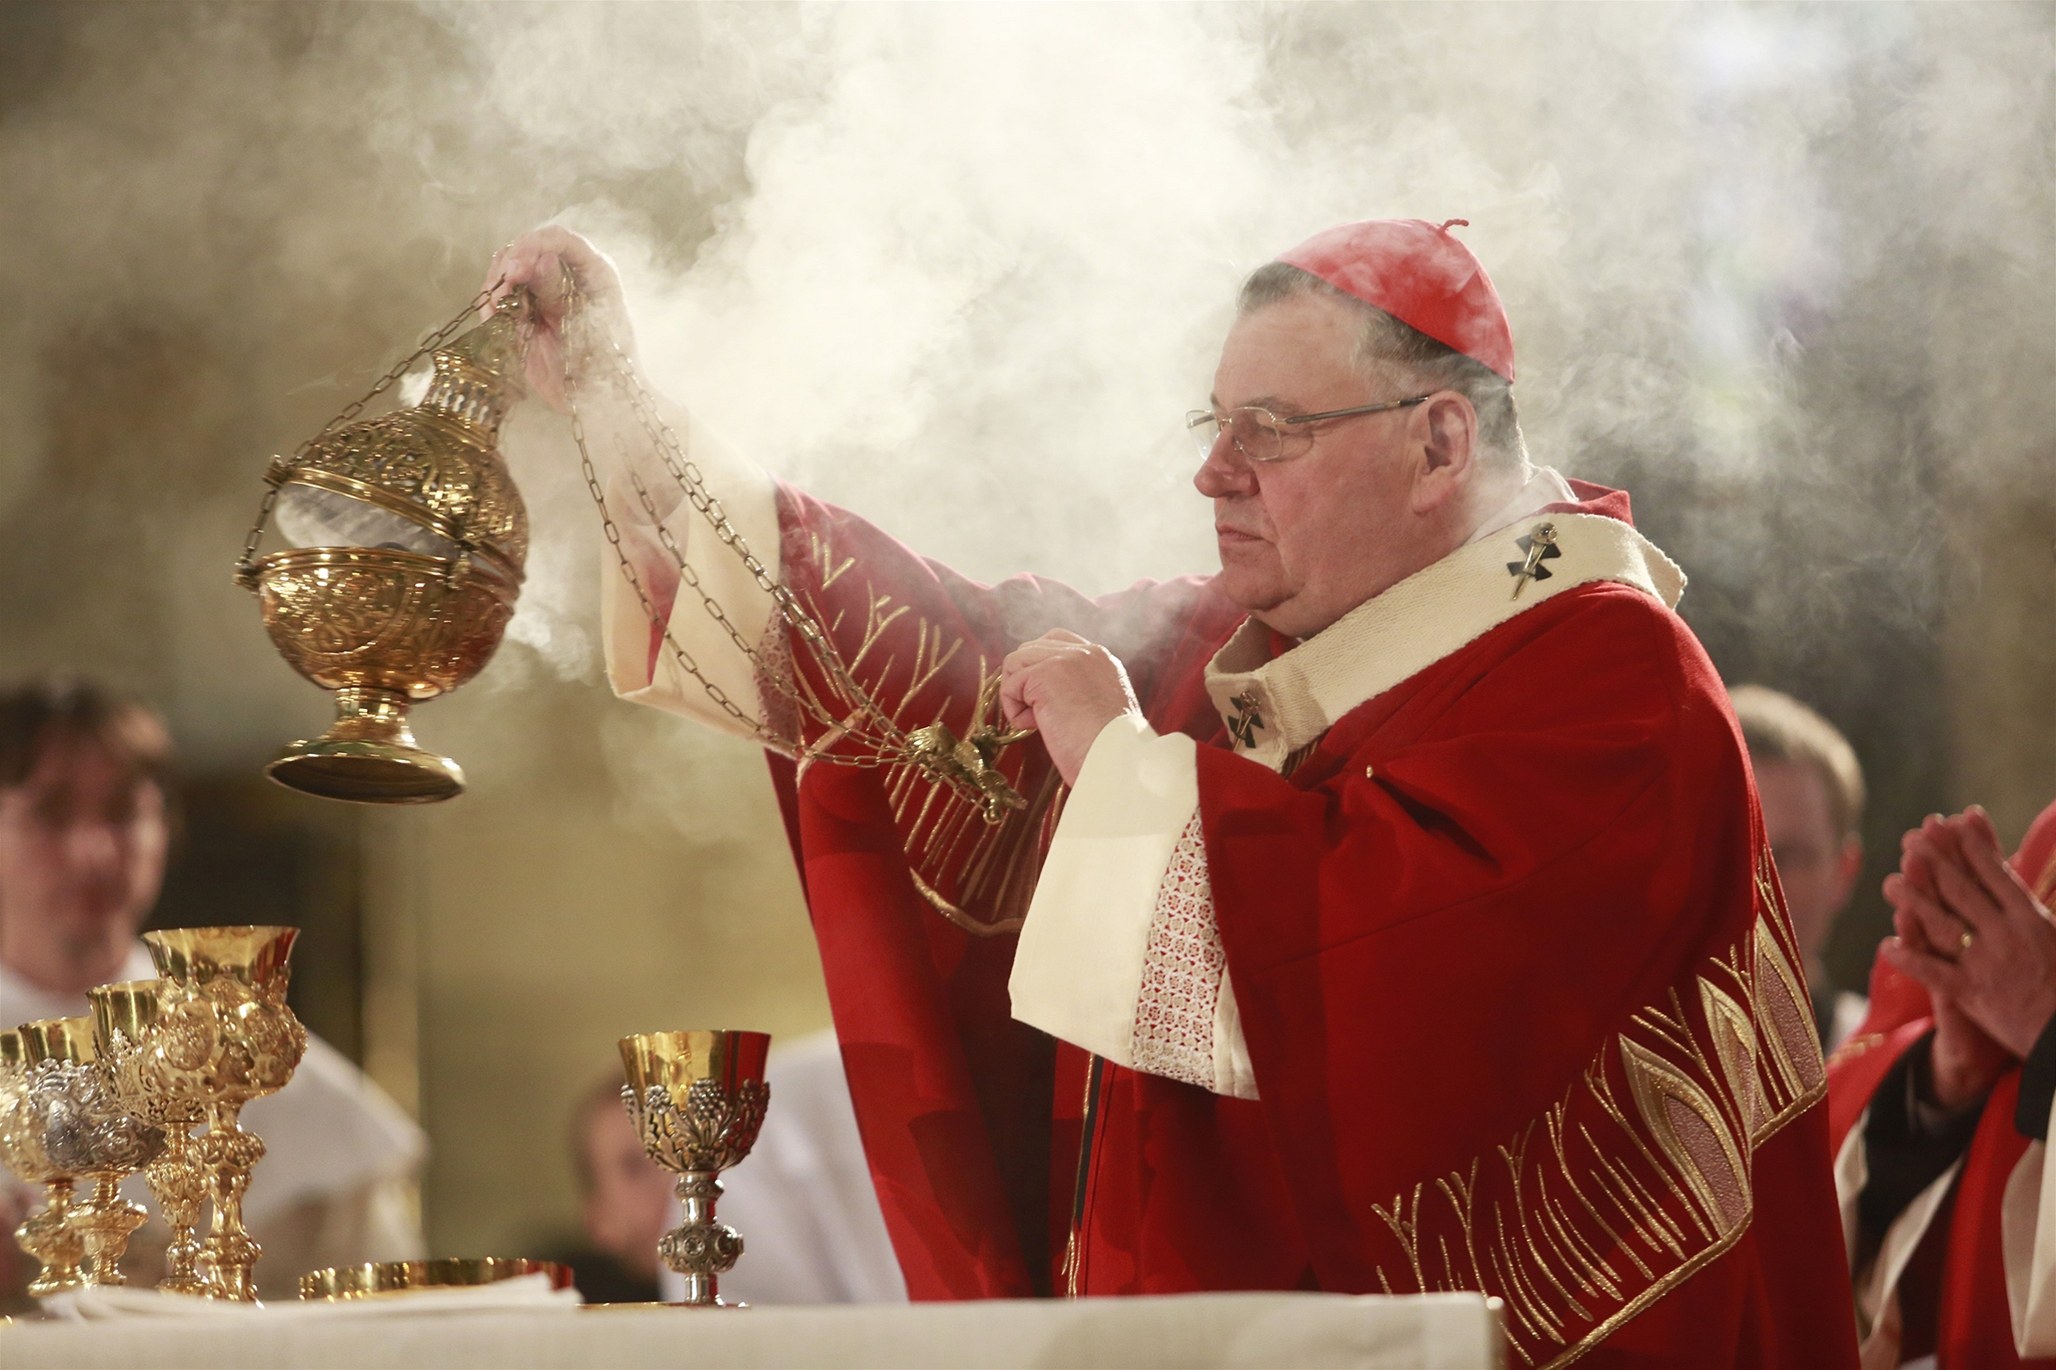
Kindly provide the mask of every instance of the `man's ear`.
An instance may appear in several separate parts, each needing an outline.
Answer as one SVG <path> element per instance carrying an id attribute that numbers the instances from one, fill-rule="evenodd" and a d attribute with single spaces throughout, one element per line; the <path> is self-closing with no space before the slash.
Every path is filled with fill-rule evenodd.
<path id="1" fill-rule="evenodd" d="M 1468 482 L 1476 456 L 1478 425 L 1477 413 L 1468 399 L 1456 391 L 1438 391 L 1420 406 L 1413 426 L 1417 464 L 1411 502 L 1413 513 L 1424 514 L 1444 507 Z"/>

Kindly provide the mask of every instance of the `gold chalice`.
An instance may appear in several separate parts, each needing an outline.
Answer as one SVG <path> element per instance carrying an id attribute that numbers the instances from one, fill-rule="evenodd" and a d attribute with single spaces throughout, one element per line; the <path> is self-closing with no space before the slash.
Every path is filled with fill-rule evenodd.
<path id="1" fill-rule="evenodd" d="M 131 1114 L 163 1131 L 164 1147 L 144 1169 L 144 1178 L 172 1234 L 159 1290 L 193 1294 L 206 1292 L 196 1266 L 202 1247 L 195 1232 L 207 1190 L 207 1174 L 198 1159 L 190 1131 L 206 1117 L 203 1103 L 173 1091 L 168 1057 L 181 1051 L 179 1043 L 156 1031 L 163 979 L 106 984 L 90 990 L 98 1054 L 117 1097 Z"/>
<path id="2" fill-rule="evenodd" d="M 239 1126 L 239 1112 L 251 1099 L 275 1092 L 287 1083 L 306 1050 L 306 1032 L 286 1003 L 290 951 L 299 929 L 268 926 L 228 926 L 156 931 L 143 934 L 154 963 L 168 983 L 159 993 L 153 1036 L 162 1043 L 160 1079 L 167 1094 L 204 1108 L 208 1126 L 197 1142 L 199 1159 L 208 1172 L 213 1209 L 212 1224 L 198 1261 L 209 1296 L 246 1301 L 257 1298 L 250 1270 L 262 1251 L 243 1226 L 242 1205 L 253 1165 L 265 1154 L 262 1140 Z"/>
<path id="3" fill-rule="evenodd" d="M 718 1277 L 733 1267 L 745 1246 L 740 1233 L 714 1219 L 715 1204 L 722 1190 L 717 1173 L 739 1163 L 754 1145 L 770 1094 L 763 1075 L 770 1039 L 767 1033 L 738 1031 L 679 1031 L 633 1035 L 620 1039 L 619 1052 L 627 1075 L 622 1097 L 647 1154 L 662 1167 L 679 1175 L 676 1190 L 684 1209 L 684 1222 L 661 1238 L 658 1251 L 667 1265 L 686 1279 L 686 1306 L 726 1306 L 718 1295 Z"/>
<path id="4" fill-rule="evenodd" d="M 27 1096 L 32 1067 L 23 1033 L 18 1030 L 0 1031 L 0 1161 L 25 1183 L 45 1185 L 46 1205 L 26 1220 L 14 1233 L 17 1244 L 43 1267 L 27 1291 L 36 1297 L 79 1288 L 84 1281 L 78 1264 L 84 1253 L 84 1241 L 67 1223 L 74 1180 L 59 1171 L 42 1147 L 42 1124 Z"/>
<path id="5" fill-rule="evenodd" d="M 120 1182 L 155 1158 L 163 1146 L 163 1133 L 128 1112 L 117 1096 L 99 1055 L 91 1016 L 25 1025 L 30 1055 L 43 1054 L 51 1066 L 45 1083 L 37 1087 L 47 1092 L 43 1146 L 53 1162 L 89 1186 L 84 1198 L 73 1205 L 68 1219 L 85 1243 L 85 1281 L 93 1285 L 116 1286 L 126 1283 L 120 1268 L 131 1235 L 147 1221 L 146 1209 L 121 1197 Z"/>
<path id="6" fill-rule="evenodd" d="M 497 649 L 519 593 L 528 541 L 526 508 L 496 446 L 498 427 L 510 406 L 523 396 L 520 326 L 531 306 L 525 291 L 504 298 L 492 320 L 445 344 L 457 321 L 426 343 L 434 373 L 421 403 L 364 420 L 353 415 L 411 365 L 412 357 L 290 458 L 274 457 L 264 477 L 270 486 L 235 571 L 238 582 L 258 594 L 262 618 L 276 648 L 297 672 L 336 695 L 337 719 L 322 737 L 289 745 L 267 770 L 279 783 L 324 797 L 371 803 L 430 803 L 462 792 L 463 772 L 456 762 L 418 747 L 407 719 L 411 704 L 450 692 L 474 677 Z M 256 552 L 275 508 L 276 527 L 291 546 L 259 557 Z"/>
<path id="7" fill-rule="evenodd" d="M 11 1054 L 19 1061 L 19 1073 L 0 1116 L 0 1145 L 10 1170 L 26 1182 L 45 1186 L 45 1206 L 22 1224 L 15 1233 L 18 1244 L 44 1267 L 27 1291 L 37 1297 L 80 1289 L 87 1281 L 80 1264 L 87 1247 L 73 1220 L 74 1175 L 52 1157 L 46 1145 L 52 1101 L 62 1090 L 61 1066 L 77 1059 L 70 1026 L 85 1019 L 31 1022 L 10 1035 L 12 1047 L 0 1042 L 0 1055 Z M 88 1031 L 82 1027 L 79 1040 L 89 1042 Z"/>

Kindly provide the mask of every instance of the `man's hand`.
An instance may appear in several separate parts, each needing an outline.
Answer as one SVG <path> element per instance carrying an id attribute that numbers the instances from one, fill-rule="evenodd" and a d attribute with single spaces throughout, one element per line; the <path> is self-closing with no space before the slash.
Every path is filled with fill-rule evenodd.
<path id="1" fill-rule="evenodd" d="M 565 321 L 572 302 L 567 283 L 576 290 L 581 308 L 595 312 L 598 331 L 633 356 L 633 341 L 622 299 L 621 281 L 613 264 L 586 239 L 560 226 L 550 225 L 523 234 L 495 253 L 484 281 L 496 301 L 519 287 L 528 289 L 540 310 L 527 347 L 527 379 L 532 391 L 560 413 L 568 410 L 564 379 Z"/>
<path id="2" fill-rule="evenodd" d="M 1964 1081 L 1998 1073 L 2005 1061 L 1992 1065 L 1992 1047 L 2012 1059 L 2024 1058 L 2056 1012 L 2056 922 L 2006 863 L 1994 829 L 1983 810 L 1974 808 L 1951 818 L 1931 817 L 1903 839 L 1902 871 L 1886 880 L 1885 893 L 1894 906 L 1897 938 L 1884 945 L 1885 960 L 1926 986 L 1937 1005 L 1936 1080 L 1938 1094 L 1944 1091 L 1944 1060 L 1964 1069 Z M 1992 1046 L 1979 1045 L 1964 1029 L 1979 1029 Z M 1945 1003 L 1960 1022 L 1948 1024 L 1941 1013 Z M 1944 1026 L 1956 1028 L 1945 1043 Z"/>
<path id="3" fill-rule="evenodd" d="M 1065 783 L 1074 785 L 1090 746 L 1107 723 L 1125 713 L 1140 711 L 1122 663 L 1105 648 L 1061 629 L 1017 647 L 1003 662 L 1001 704 L 1007 723 L 1014 727 L 1035 727 Z"/>

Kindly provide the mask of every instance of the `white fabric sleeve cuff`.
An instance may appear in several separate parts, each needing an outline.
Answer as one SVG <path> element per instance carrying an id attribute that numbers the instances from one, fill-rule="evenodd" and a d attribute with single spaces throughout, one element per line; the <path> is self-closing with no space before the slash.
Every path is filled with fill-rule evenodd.
<path id="1" fill-rule="evenodd" d="M 1239 1011 L 1230 976 L 1224 971 L 1215 1012 L 1213 1055 L 1213 1092 L 1225 1096 L 1253 1100 L 1259 1098 L 1255 1076 L 1240 1023 Z"/>
<path id="2" fill-rule="evenodd" d="M 763 718 L 754 663 L 710 612 L 701 592 L 721 607 L 742 641 L 754 647 L 763 641 L 771 618 L 771 601 L 734 549 L 717 539 L 704 515 L 682 500 L 664 523 L 702 581 L 698 591 L 681 583 L 675 559 L 660 541 L 625 480 L 607 490 L 608 505 L 622 536 L 622 549 L 654 603 L 663 594 L 673 595 L 667 626 L 672 637 L 694 661 L 707 680 L 755 718 Z M 652 661 L 650 621 L 612 546 L 603 552 L 602 637 L 608 679 L 619 697 L 676 712 L 726 732 L 749 736 L 749 728 L 717 706 L 704 684 L 684 671 L 667 646 L 660 644 Z M 768 568 L 781 566 L 781 543 L 776 484 L 768 474 L 727 447 L 700 426 L 686 421 L 688 452 L 742 540 Z"/>
<path id="3" fill-rule="evenodd" d="M 1941 1210 L 1963 1167 L 1961 1156 L 1949 1168 L 1920 1192 L 1890 1225 L 1867 1271 L 1853 1271 L 1860 1336 L 1868 1337 L 1884 1314 L 1901 1278 L 1927 1230 Z M 1838 1190 L 1851 1145 L 1862 1148 L 1862 1128 L 1868 1122 L 1868 1110 L 1837 1159 Z M 1842 1195 L 1846 1213 L 1855 1202 L 1855 1193 Z M 1853 1162 L 1858 1170 L 1867 1169 L 1860 1150 Z"/>
<path id="4" fill-rule="evenodd" d="M 1848 1133 L 1833 1163 L 1833 1173 L 1845 1245 L 1845 1260 L 1854 1261 L 1859 1234 L 1859 1206 L 1861 1193 L 1868 1180 L 1867 1155 L 1864 1136 L 1870 1114 L 1867 1108 Z"/>
<path id="5" fill-rule="evenodd" d="M 2047 1143 L 2031 1143 L 2008 1180 L 2002 1199 L 2001 1216 L 2002 1252 L 2016 1347 L 2022 1359 L 2056 1356 L 2056 1184 L 2050 1181 Z M 2056 1104 L 2052 1104 L 2051 1126 L 2056 1128 Z"/>
<path id="6" fill-rule="evenodd" d="M 1171 854 L 1198 807 L 1196 744 L 1183 734 L 1157 735 L 1138 714 L 1127 713 L 1109 722 L 1093 741 L 1059 823 L 1018 941 L 1009 985 L 1014 1018 L 1121 1065 L 1132 1065 L 1135 1019 L 1152 919 Z"/>

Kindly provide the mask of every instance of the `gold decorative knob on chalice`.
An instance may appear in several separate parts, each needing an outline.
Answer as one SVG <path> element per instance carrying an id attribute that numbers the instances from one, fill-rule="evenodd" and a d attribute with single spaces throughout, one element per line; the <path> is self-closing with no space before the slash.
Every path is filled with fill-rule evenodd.
<path id="1" fill-rule="evenodd" d="M 525 507 L 497 447 L 498 428 L 510 407 L 523 396 L 521 324 L 531 306 L 525 291 L 503 299 L 492 320 L 443 345 L 428 344 L 433 376 L 419 404 L 359 420 L 360 400 L 290 458 L 274 458 L 265 475 L 269 488 L 237 568 L 237 581 L 256 593 L 273 645 L 300 674 L 336 695 L 337 719 L 323 736 L 289 745 L 267 770 L 276 781 L 322 797 L 370 803 L 433 803 L 463 791 L 458 763 L 417 746 L 407 716 L 411 705 L 455 690 L 479 673 L 499 645 L 522 583 L 529 534 Z M 258 556 L 268 518 L 288 547 Z"/>
<path id="2" fill-rule="evenodd" d="M 766 1033 L 741 1031 L 679 1031 L 632 1035 L 619 1040 L 619 1051 L 627 1075 L 622 1097 L 647 1154 L 662 1167 L 678 1175 L 676 1191 L 684 1210 L 684 1223 L 663 1235 L 658 1249 L 664 1262 L 686 1280 L 686 1306 L 725 1306 L 718 1294 L 718 1277 L 734 1266 L 744 1247 L 737 1230 L 715 1220 L 714 1207 L 722 1189 L 717 1173 L 740 1163 L 755 1143 L 770 1095 L 764 1073 L 770 1038 Z"/>

